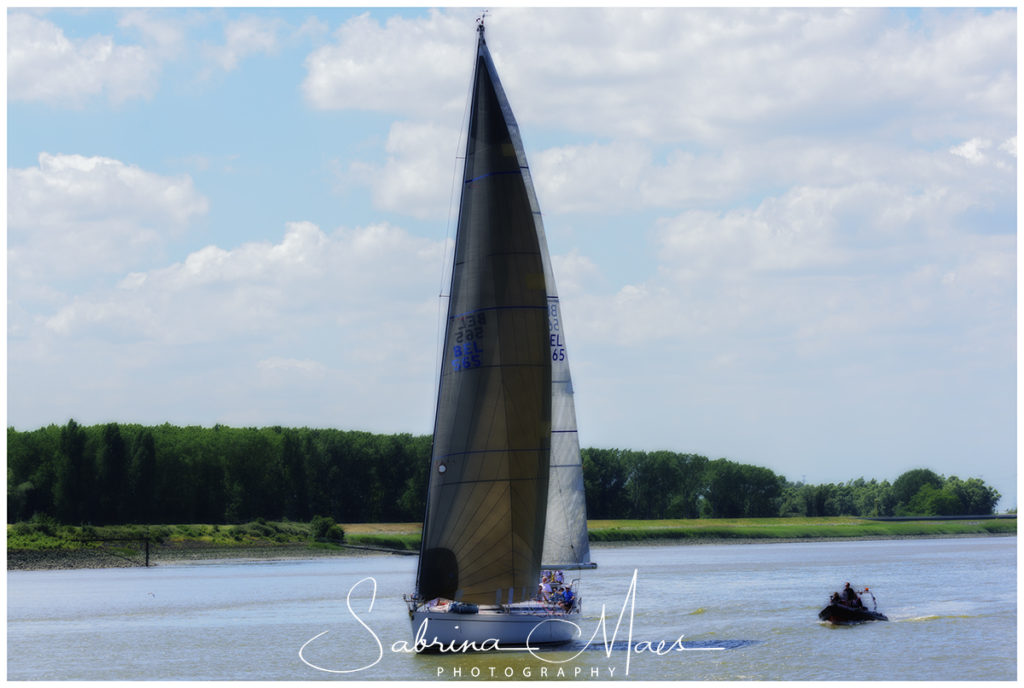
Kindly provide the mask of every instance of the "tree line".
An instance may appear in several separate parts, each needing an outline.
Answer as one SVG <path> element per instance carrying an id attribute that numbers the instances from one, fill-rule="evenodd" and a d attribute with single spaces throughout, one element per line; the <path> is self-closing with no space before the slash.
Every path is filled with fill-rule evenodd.
<path id="1" fill-rule="evenodd" d="M 424 513 L 431 437 L 406 434 L 383 435 L 357 431 L 278 427 L 258 428 L 151 426 L 112 423 L 85 427 L 73 421 L 25 432 L 8 427 L 8 523 L 46 516 L 64 524 L 177 523 L 236 523 L 259 519 L 308 521 L 319 514 L 343 522 L 420 522 Z M 859 479 L 840 484 L 814 485 L 790 482 L 767 468 L 689 454 L 588 448 L 582 451 L 588 516 L 595 519 L 717 518 L 783 516 L 862 516 L 992 514 L 1000 494 L 977 478 L 944 477 L 924 468 L 906 472 L 893 482 Z"/>
<path id="2" fill-rule="evenodd" d="M 927 468 L 911 469 L 892 481 L 859 478 L 838 484 L 811 484 L 791 482 L 767 468 L 722 459 L 710 460 L 703 456 L 662 451 L 647 452 L 615 449 L 588 449 L 583 451 L 584 472 L 588 517 L 596 519 L 717 518 L 796 516 L 850 516 L 873 517 L 957 515 L 992 515 L 1001 494 L 978 478 L 944 477 Z"/>

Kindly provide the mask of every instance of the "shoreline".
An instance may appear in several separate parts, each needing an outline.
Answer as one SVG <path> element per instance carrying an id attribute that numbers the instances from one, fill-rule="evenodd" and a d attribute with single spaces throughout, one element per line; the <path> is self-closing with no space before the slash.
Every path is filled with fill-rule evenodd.
<path id="1" fill-rule="evenodd" d="M 1016 533 L 997 533 L 979 532 L 977 533 L 946 533 L 857 535 L 845 536 L 774 537 L 700 537 L 677 539 L 672 538 L 591 542 L 591 548 L 613 548 L 631 546 L 661 546 L 672 545 L 691 546 L 737 544 L 745 545 L 752 544 L 762 544 L 818 542 L 900 540 L 919 539 L 943 539 L 989 537 L 1016 537 Z"/>
<path id="2" fill-rule="evenodd" d="M 164 565 L 212 563 L 229 560 L 255 563 L 294 560 L 307 560 L 340 556 L 344 557 L 367 556 L 377 552 L 343 549 L 328 549 L 297 545 L 270 545 L 263 547 L 258 546 L 220 547 L 151 547 L 149 567 L 158 567 Z M 144 554 L 139 552 L 126 556 L 98 548 L 93 549 L 59 550 L 7 550 L 7 571 L 120 568 L 145 568 Z"/>
<path id="3" fill-rule="evenodd" d="M 283 545 L 224 547 L 166 547 L 157 545 L 150 549 L 150 568 L 165 565 L 214 564 L 229 561 L 236 563 L 264 563 L 278 561 L 297 561 L 336 557 L 365 557 L 389 553 L 397 556 L 408 552 L 346 548 L 327 548 L 302 545 Z M 1017 533 L 979 533 L 890 534 L 838 536 L 781 537 L 724 537 L 656 538 L 590 542 L 593 549 L 641 546 L 645 547 L 768 544 L 850 541 L 866 541 L 987 537 L 1015 537 Z M 144 554 L 140 552 L 126 555 L 98 549 L 7 550 L 7 571 L 30 571 L 145 567 Z"/>

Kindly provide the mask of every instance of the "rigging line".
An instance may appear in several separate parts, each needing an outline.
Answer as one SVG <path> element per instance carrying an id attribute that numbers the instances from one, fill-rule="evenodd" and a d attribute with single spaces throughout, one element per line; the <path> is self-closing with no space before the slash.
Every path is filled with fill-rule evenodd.
<path id="1" fill-rule="evenodd" d="M 432 400 L 436 402 L 440 393 L 440 373 L 444 354 L 446 329 L 442 331 L 444 301 L 445 297 L 445 278 L 450 275 L 447 246 L 452 238 L 453 211 L 455 204 L 455 193 L 458 186 L 457 180 L 463 176 L 458 169 L 461 160 L 464 164 L 465 156 L 459 154 L 464 148 L 463 136 L 469 137 L 467 123 L 470 111 L 475 80 L 470 78 L 465 98 L 463 111 L 458 131 L 460 132 L 456 142 L 450 186 L 449 205 L 443 247 L 443 258 L 440 270 L 436 320 L 434 381 Z M 451 240 L 452 248 L 451 262 L 454 266 L 455 242 Z M 474 52 L 478 51 L 478 46 L 474 45 Z M 475 72 L 475 60 L 473 60 L 474 68 L 471 74 Z"/>

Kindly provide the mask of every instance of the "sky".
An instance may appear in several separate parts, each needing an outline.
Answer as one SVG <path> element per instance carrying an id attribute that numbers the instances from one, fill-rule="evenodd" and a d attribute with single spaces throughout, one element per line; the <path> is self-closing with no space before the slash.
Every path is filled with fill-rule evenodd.
<path id="1" fill-rule="evenodd" d="M 683 452 L 765 466 L 793 481 L 893 480 L 912 467 L 985 480 L 1004 495 L 998 509 L 1016 508 L 1017 18 L 1014 9 L 531 9 L 498 6 L 487 15 L 488 44 L 521 129 L 542 212 L 560 294 L 582 446 Z M 7 424 L 21 430 L 66 422 L 319 427 L 419 434 L 431 433 L 445 289 L 458 199 L 454 194 L 475 45 L 475 8 L 7 9 Z"/>

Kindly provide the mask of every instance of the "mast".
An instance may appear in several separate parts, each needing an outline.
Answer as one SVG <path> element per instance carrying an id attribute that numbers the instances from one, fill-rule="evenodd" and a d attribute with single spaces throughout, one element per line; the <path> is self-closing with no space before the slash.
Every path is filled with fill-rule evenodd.
<path id="1" fill-rule="evenodd" d="M 420 600 L 441 597 L 489 605 L 529 599 L 537 587 L 544 536 L 550 464 L 552 410 L 546 253 L 540 242 L 534 196 L 518 130 L 486 45 L 482 16 L 477 25 L 478 41 L 460 207 L 437 406 L 417 587 Z"/>

